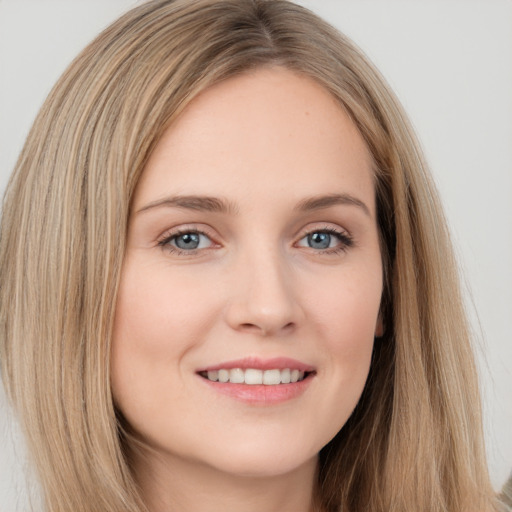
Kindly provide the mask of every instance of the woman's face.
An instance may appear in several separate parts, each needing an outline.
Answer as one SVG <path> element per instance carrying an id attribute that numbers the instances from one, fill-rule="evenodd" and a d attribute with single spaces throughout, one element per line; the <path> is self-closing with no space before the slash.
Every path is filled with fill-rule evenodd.
<path id="1" fill-rule="evenodd" d="M 212 87 L 195 99 L 165 133 L 147 164 L 135 194 L 117 306 L 112 352 L 112 383 L 115 402 L 139 438 L 154 449 L 150 452 L 175 465 L 182 463 L 239 475 L 279 475 L 316 463 L 316 454 L 343 426 L 356 405 L 368 374 L 374 337 L 379 330 L 379 306 L 383 286 L 371 158 L 354 124 L 329 94 L 313 81 L 281 68 L 269 68 L 234 78 Z"/>

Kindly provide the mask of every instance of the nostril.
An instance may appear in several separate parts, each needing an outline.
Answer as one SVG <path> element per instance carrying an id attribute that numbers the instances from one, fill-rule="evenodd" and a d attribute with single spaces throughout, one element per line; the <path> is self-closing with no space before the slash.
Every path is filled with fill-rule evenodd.
<path id="1" fill-rule="evenodd" d="M 253 323 L 243 323 L 239 325 L 240 330 L 251 332 L 256 332 L 260 333 L 265 336 L 275 333 L 276 331 L 287 332 L 292 331 L 295 327 L 295 322 L 290 322 L 280 327 L 276 328 L 271 326 L 260 325 Z"/>
<path id="2" fill-rule="evenodd" d="M 248 323 L 244 323 L 240 326 L 244 329 L 251 330 L 261 330 L 261 328 L 254 324 Z"/>
<path id="3" fill-rule="evenodd" d="M 244 332 L 259 334 L 265 336 L 272 330 L 270 329 L 266 329 L 265 327 L 252 323 L 242 323 L 239 327 L 240 332 L 241 331 L 246 331 Z"/>

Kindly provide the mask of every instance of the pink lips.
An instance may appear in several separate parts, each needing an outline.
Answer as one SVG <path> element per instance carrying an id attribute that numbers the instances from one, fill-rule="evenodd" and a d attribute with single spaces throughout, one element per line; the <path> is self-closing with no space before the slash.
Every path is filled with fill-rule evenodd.
<path id="1" fill-rule="evenodd" d="M 288 368 L 306 372 L 313 372 L 315 369 L 311 366 L 303 363 L 294 359 L 282 357 L 262 360 L 254 357 L 251 357 L 238 360 L 233 360 L 199 369 L 196 373 L 207 371 L 211 371 L 223 369 L 232 369 L 237 368 L 246 369 L 251 368 L 263 370 L 278 369 L 282 370 Z"/>
<path id="2" fill-rule="evenodd" d="M 251 357 L 243 359 L 229 361 L 202 368 L 197 371 L 203 383 L 216 392 L 242 402 L 252 405 L 268 406 L 279 404 L 298 397 L 304 393 L 311 383 L 316 372 L 314 367 L 290 358 L 282 358 L 262 359 Z M 252 369 L 263 370 L 274 370 L 295 369 L 306 373 L 306 378 L 297 382 L 275 385 L 255 384 L 242 384 L 227 382 L 216 382 L 209 380 L 203 376 L 207 371 L 229 370 L 239 368 L 243 370 Z"/>

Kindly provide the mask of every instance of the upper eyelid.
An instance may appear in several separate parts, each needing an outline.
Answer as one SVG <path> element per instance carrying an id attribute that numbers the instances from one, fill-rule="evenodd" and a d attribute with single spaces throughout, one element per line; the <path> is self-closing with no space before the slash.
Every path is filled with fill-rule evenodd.
<path id="1" fill-rule="evenodd" d="M 196 229 L 182 229 L 169 230 L 156 240 L 156 246 L 163 250 L 181 255 L 187 255 L 192 256 L 207 250 L 215 249 L 215 246 L 219 247 L 221 245 L 211 236 L 202 230 Z M 207 247 L 188 249 L 183 249 L 171 243 L 172 241 L 180 236 L 188 233 L 192 233 L 205 236 L 207 237 L 211 244 Z"/>
<path id="2" fill-rule="evenodd" d="M 201 223 L 200 227 L 192 224 L 181 224 L 175 227 L 169 228 L 162 232 L 157 238 L 157 242 L 164 240 L 177 236 L 188 233 L 193 233 L 202 234 L 213 240 L 215 236 L 212 229 Z"/>
<path id="3" fill-rule="evenodd" d="M 220 244 L 223 237 L 219 235 L 218 231 L 207 224 L 201 223 L 184 223 L 167 229 L 160 234 L 156 239 L 156 243 L 160 243 L 182 234 L 191 233 L 198 233 L 206 236 L 215 244 Z M 311 233 L 325 231 L 337 234 L 353 239 L 353 233 L 348 229 L 335 222 L 323 221 L 314 221 L 307 224 L 298 230 L 290 238 L 296 242 Z"/>
<path id="4" fill-rule="evenodd" d="M 296 237 L 300 239 L 309 234 L 315 232 L 324 231 L 328 231 L 338 233 L 346 236 L 352 238 L 352 233 L 349 229 L 345 228 L 334 222 L 314 222 L 308 224 L 302 228 L 297 232 Z"/>
<path id="5" fill-rule="evenodd" d="M 337 238 L 341 244 L 348 248 L 349 247 L 357 246 L 357 241 L 352 231 L 335 222 L 314 222 L 307 225 L 301 230 L 299 232 L 295 239 L 297 244 L 299 242 L 311 234 L 318 232 L 325 232 L 331 234 Z"/>
<path id="6" fill-rule="evenodd" d="M 347 230 L 334 228 L 330 227 L 326 227 L 322 228 L 318 228 L 309 230 L 304 232 L 301 236 L 297 237 L 297 240 L 300 241 L 310 235 L 314 233 L 326 233 L 337 236 L 341 240 L 345 239 L 346 242 L 350 241 L 351 243 L 354 241 L 353 237 Z"/>

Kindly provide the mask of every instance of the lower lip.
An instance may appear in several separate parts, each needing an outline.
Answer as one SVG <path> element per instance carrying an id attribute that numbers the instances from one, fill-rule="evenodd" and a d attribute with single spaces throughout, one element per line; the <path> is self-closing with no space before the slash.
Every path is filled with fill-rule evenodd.
<path id="1" fill-rule="evenodd" d="M 239 401 L 254 405 L 273 405 L 283 403 L 298 397 L 304 393 L 315 376 L 311 374 L 302 380 L 295 383 L 272 385 L 252 385 L 214 382 L 203 377 L 199 376 L 209 387 L 219 393 L 230 397 Z"/>

